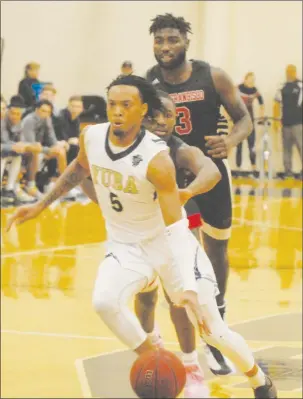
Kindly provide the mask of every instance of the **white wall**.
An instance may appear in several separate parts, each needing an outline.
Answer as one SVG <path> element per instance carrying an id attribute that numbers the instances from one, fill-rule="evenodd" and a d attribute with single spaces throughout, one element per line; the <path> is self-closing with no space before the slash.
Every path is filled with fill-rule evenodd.
<path id="1" fill-rule="evenodd" d="M 63 105 L 69 96 L 75 93 L 97 93 L 104 92 L 104 88 L 120 73 L 120 65 L 124 60 L 129 59 L 133 61 L 137 72 L 142 73 L 155 62 L 151 48 L 152 41 L 148 31 L 151 19 L 158 13 L 173 12 L 184 17 L 192 22 L 194 31 L 198 32 L 200 15 L 198 11 L 202 5 L 198 2 L 150 1 L 146 2 L 130 1 L 105 1 L 101 2 L 61 1 L 56 2 L 46 1 L 26 1 L 12 2 L 6 1 L 1 3 L 1 36 L 5 41 L 5 48 L 2 62 L 1 87 L 2 93 L 8 98 L 16 92 L 18 83 L 22 77 L 25 64 L 32 60 L 41 63 L 41 80 L 49 80 L 53 82 L 58 90 L 58 104 Z M 190 55 L 197 56 L 195 51 L 198 47 L 198 35 L 193 38 Z"/>
<path id="2" fill-rule="evenodd" d="M 3 1 L 1 5 L 1 35 L 5 40 L 5 47 L 2 65 L 2 91 L 8 96 L 14 94 L 25 64 L 33 59 L 41 63 L 41 79 L 52 80 L 59 90 L 58 97 L 61 101 L 76 92 L 94 92 L 102 90 L 119 71 L 120 63 L 127 58 L 133 60 L 137 73 L 143 73 L 154 61 L 152 50 L 152 40 L 148 33 L 151 18 L 160 13 L 169 12 L 183 16 L 191 22 L 194 34 L 191 38 L 189 56 L 203 58 L 227 70 L 236 82 L 240 82 L 247 71 L 254 70 L 257 77 L 257 83 L 265 97 L 268 105 L 278 84 L 284 77 L 285 64 L 295 63 L 300 71 L 302 67 L 302 3 L 297 1 L 262 1 L 242 1 L 238 2 L 224 1 L 103 1 L 99 2 L 63 1 L 58 2 L 44 1 Z"/>
<path id="3" fill-rule="evenodd" d="M 1 35 L 5 41 L 5 46 L 2 63 L 1 89 L 6 98 L 16 93 L 18 81 L 22 78 L 24 67 L 29 61 L 38 61 L 41 65 L 41 80 L 52 80 L 58 89 L 58 98 L 64 100 L 69 96 L 84 89 L 86 84 L 84 78 L 80 76 L 82 59 L 81 59 L 86 39 L 83 33 L 83 21 L 90 19 L 91 9 L 81 2 L 30 2 L 22 1 L 20 2 L 1 2 Z"/>

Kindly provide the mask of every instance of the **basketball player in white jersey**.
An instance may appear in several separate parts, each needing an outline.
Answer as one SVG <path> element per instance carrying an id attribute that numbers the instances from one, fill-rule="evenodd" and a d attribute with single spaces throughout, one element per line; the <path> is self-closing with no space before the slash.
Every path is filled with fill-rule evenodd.
<path id="1" fill-rule="evenodd" d="M 155 348 L 135 316 L 127 306 L 129 300 L 144 289 L 158 276 L 170 299 L 176 304 L 186 307 L 191 320 L 198 330 L 201 337 L 209 344 L 217 348 L 226 356 L 247 376 L 256 398 L 276 398 L 276 391 L 271 381 L 256 364 L 252 354 L 245 341 L 240 335 L 230 330 L 220 316 L 215 300 L 218 290 L 212 266 L 205 253 L 189 230 L 187 219 L 183 217 L 175 175 L 175 169 L 165 142 L 141 127 L 144 117 L 161 108 L 161 102 L 153 86 L 142 78 L 133 75 L 118 78 L 109 86 L 107 115 L 110 122 L 89 127 L 81 137 L 79 155 L 67 168 L 57 181 L 53 189 L 35 205 L 19 208 L 9 221 L 7 229 L 15 222 L 19 224 L 37 216 L 54 201 L 76 186 L 91 173 L 102 212 L 105 219 L 108 238 L 106 245 L 106 255 L 99 269 L 93 294 L 93 304 L 96 311 L 104 322 L 119 339 L 138 354 Z"/>
<path id="2" fill-rule="evenodd" d="M 186 189 L 179 190 L 180 201 L 183 205 L 192 197 L 209 191 L 220 181 L 221 177 L 219 170 L 213 161 L 204 155 L 202 151 L 196 147 L 192 147 L 186 144 L 179 138 L 172 135 L 176 121 L 176 106 L 168 94 L 162 91 L 157 91 L 163 106 L 163 111 L 157 111 L 152 120 L 145 120 L 144 125 L 147 129 L 163 139 L 167 144 L 177 172 L 177 182 L 182 184 L 182 174 L 185 169 L 196 177 Z M 165 295 L 170 307 L 170 315 L 176 331 L 181 351 L 181 358 L 186 371 L 186 383 L 184 389 L 184 398 L 209 398 L 209 390 L 206 384 L 203 371 L 199 363 L 195 337 L 195 329 L 190 321 L 184 308 L 175 306 L 167 295 Z M 157 279 L 144 290 L 135 296 L 135 312 L 144 330 L 155 345 L 159 347 L 164 346 L 159 330 L 155 323 L 155 309 L 157 304 L 159 280 Z M 91 177 L 83 180 L 81 187 L 88 197 L 98 205 L 98 200 Z M 194 228 L 193 233 L 201 225 L 200 218 L 197 226 L 195 216 L 199 215 L 199 210 L 195 204 L 189 204 L 187 211 L 190 220 L 195 219 L 190 223 Z"/>

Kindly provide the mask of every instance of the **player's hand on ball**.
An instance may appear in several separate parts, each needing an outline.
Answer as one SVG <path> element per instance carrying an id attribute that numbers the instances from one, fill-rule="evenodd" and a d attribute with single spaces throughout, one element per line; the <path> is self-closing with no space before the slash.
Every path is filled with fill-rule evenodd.
<path id="1" fill-rule="evenodd" d="M 43 209 L 39 203 L 34 204 L 26 206 L 23 206 L 17 209 L 15 213 L 8 219 L 6 230 L 8 232 L 11 228 L 14 223 L 16 223 L 16 225 L 19 225 L 23 223 L 28 220 L 32 219 L 39 215 Z"/>
<path id="2" fill-rule="evenodd" d="M 190 190 L 186 189 L 179 189 L 179 196 L 181 204 L 182 205 L 184 205 L 192 196 L 192 194 Z"/>
<path id="3" fill-rule="evenodd" d="M 187 290 L 189 291 L 184 291 L 181 296 L 181 300 L 180 301 L 179 306 L 182 306 L 186 308 L 192 313 L 196 320 L 198 326 L 199 332 L 200 335 L 205 334 L 210 335 L 210 330 L 204 318 L 202 313 L 201 306 L 198 301 L 198 295 L 196 292 Z"/>
<path id="4" fill-rule="evenodd" d="M 207 154 L 213 157 L 214 158 L 226 158 L 228 155 L 230 148 L 231 150 L 231 145 L 228 136 L 224 135 L 217 135 L 213 136 L 207 136 L 205 137 L 206 141 Z"/>

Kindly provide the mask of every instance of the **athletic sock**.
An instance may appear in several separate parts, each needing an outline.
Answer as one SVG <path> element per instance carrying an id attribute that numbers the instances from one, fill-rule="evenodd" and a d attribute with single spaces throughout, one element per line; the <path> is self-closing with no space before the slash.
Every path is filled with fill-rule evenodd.
<path id="1" fill-rule="evenodd" d="M 248 373 L 244 373 L 247 375 L 248 379 L 249 382 L 252 388 L 255 389 L 266 384 L 266 377 L 260 367 L 255 364 L 252 370 L 251 369 Z M 252 376 L 250 375 L 253 374 Z"/>
<path id="2" fill-rule="evenodd" d="M 181 357 L 182 357 L 182 361 L 184 365 L 195 364 L 199 363 L 198 362 L 198 354 L 196 350 L 194 350 L 194 351 L 190 353 L 186 353 L 182 352 Z"/>

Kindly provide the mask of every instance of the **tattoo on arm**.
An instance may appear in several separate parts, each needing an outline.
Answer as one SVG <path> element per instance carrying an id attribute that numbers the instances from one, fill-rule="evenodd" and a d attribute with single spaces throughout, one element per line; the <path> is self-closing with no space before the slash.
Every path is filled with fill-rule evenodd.
<path id="1" fill-rule="evenodd" d="M 58 179 L 54 187 L 41 201 L 43 208 L 47 207 L 56 200 L 76 186 L 88 175 L 89 175 L 89 171 L 85 170 L 75 159 L 68 167 L 65 171 Z"/>

